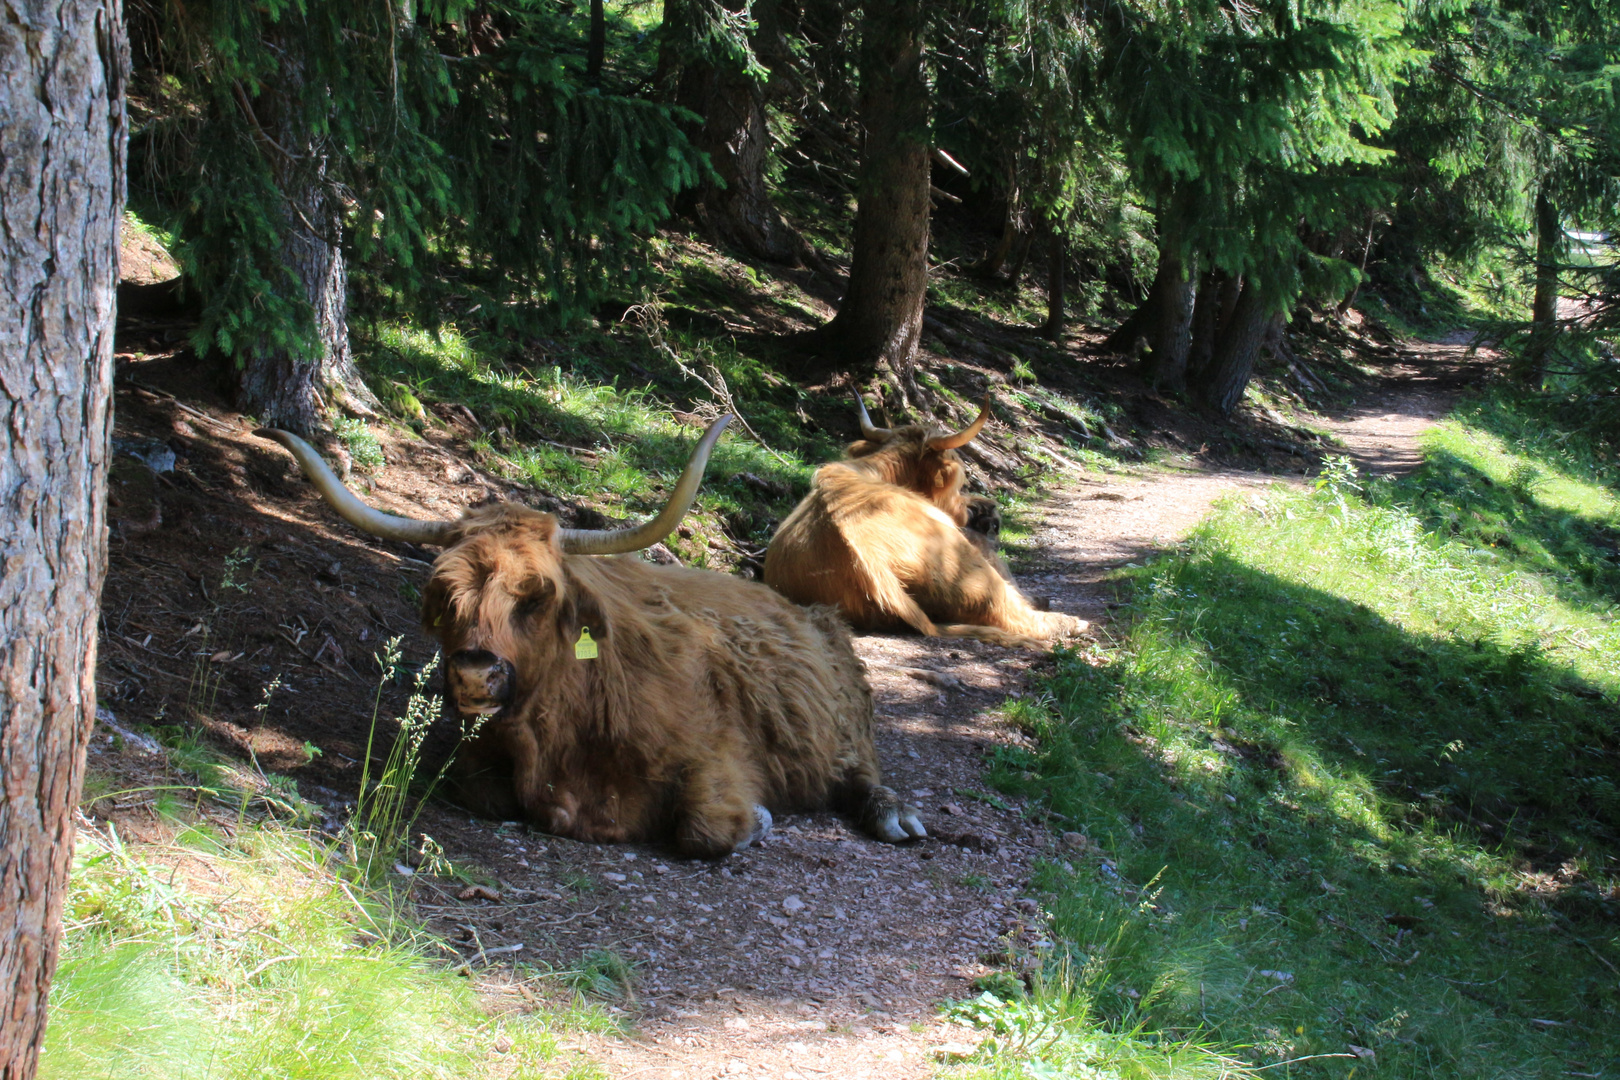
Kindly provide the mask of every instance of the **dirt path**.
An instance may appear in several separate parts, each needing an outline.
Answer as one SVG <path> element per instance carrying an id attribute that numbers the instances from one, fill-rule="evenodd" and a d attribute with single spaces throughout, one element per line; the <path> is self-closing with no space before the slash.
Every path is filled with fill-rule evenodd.
<path id="1" fill-rule="evenodd" d="M 672 860 L 658 850 L 581 845 L 504 829 L 508 857 L 490 865 L 488 837 L 457 836 L 468 825 L 447 817 L 436 826 L 449 852 L 474 851 L 507 887 L 502 903 L 472 906 L 445 899 L 439 929 L 474 951 L 522 943 L 522 956 L 565 968 L 595 949 L 611 950 L 637 966 L 633 1037 L 583 1037 L 573 1048 L 603 1063 L 613 1077 L 919 1078 L 929 1076 L 941 1047 L 965 1036 L 937 1019 L 938 1001 L 968 995 L 970 979 L 998 968 L 1041 936 L 1034 900 L 1025 895 L 1033 863 L 1042 858 L 1081 858 L 1050 829 L 982 787 L 985 754 L 1024 738 L 999 720 L 998 705 L 1021 693 L 1040 656 L 970 642 L 868 635 L 857 640 L 878 700 L 879 745 L 889 782 L 923 808 L 931 837 L 900 849 L 868 841 L 832 814 L 788 817 L 760 847 L 713 865 Z M 1182 539 L 1222 495 L 1291 478 L 1187 464 L 1069 485 L 1045 502 L 1030 546 L 1039 554 L 1019 580 L 1029 593 L 1050 597 L 1052 608 L 1107 622 L 1108 571 Z M 1327 425 L 1364 469 L 1380 472 L 1409 468 L 1418 462 L 1417 435 L 1438 416 L 1469 365 L 1459 342 L 1418 347 L 1390 365 L 1388 380 Z"/>

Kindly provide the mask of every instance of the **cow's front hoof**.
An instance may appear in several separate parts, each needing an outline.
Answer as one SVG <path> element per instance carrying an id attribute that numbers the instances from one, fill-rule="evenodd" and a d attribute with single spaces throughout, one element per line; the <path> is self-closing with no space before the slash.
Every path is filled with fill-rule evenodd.
<path id="1" fill-rule="evenodd" d="M 760 842 L 769 834 L 773 826 L 774 820 L 770 811 L 765 806 L 757 805 L 754 808 L 756 821 L 754 829 L 749 835 L 736 845 L 733 851 L 742 851 Z"/>
<path id="2" fill-rule="evenodd" d="M 886 810 L 876 818 L 873 824 L 874 830 L 878 838 L 886 842 L 898 844 L 926 837 L 927 831 L 920 818 L 917 808 L 906 804 L 901 804 Z"/>

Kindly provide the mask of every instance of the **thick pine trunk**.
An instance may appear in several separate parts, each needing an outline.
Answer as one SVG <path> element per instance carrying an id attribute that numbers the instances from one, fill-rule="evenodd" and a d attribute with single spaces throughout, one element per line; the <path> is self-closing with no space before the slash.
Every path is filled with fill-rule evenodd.
<path id="1" fill-rule="evenodd" d="M 1015 241 L 1020 237 L 1023 211 L 1020 199 L 1020 192 L 1015 180 L 1009 177 L 1003 215 L 1003 226 L 996 242 L 986 253 L 984 257 L 973 269 L 974 273 L 992 280 L 998 278 L 1014 248 Z"/>
<path id="2" fill-rule="evenodd" d="M 592 86 L 599 86 L 605 59 L 605 48 L 606 40 L 604 0 L 590 0 L 589 9 L 589 23 L 586 62 L 586 82 Z"/>
<path id="3" fill-rule="evenodd" d="M 862 22 L 860 113 L 865 130 L 853 240 L 852 264 L 846 292 L 836 317 L 825 328 L 825 339 L 841 348 L 853 368 L 871 370 L 893 380 L 909 398 L 914 360 L 921 329 L 927 277 L 930 199 L 928 92 L 923 65 L 921 0 L 896 0 L 867 6 Z"/>
<path id="4" fill-rule="evenodd" d="M 1155 389 L 1177 393 L 1184 392 L 1193 333 L 1192 328 L 1197 285 L 1195 266 L 1188 265 L 1177 253 L 1161 253 L 1160 272 L 1156 280 L 1159 295 L 1146 331 L 1150 351 L 1144 365 Z"/>
<path id="5" fill-rule="evenodd" d="M 709 156 L 720 182 L 705 185 L 687 205 L 703 225 L 720 241 L 761 259 L 793 266 L 819 262 L 805 240 L 783 220 L 772 199 L 766 176 L 770 136 L 767 128 L 764 89 L 737 65 L 694 62 L 682 68 L 676 92 L 677 103 L 703 117 L 703 124 L 695 136 L 696 145 Z"/>
<path id="6" fill-rule="evenodd" d="M 1222 290 L 1230 280 L 1224 273 L 1212 270 L 1205 273 L 1198 288 L 1195 299 L 1186 367 L 1186 379 L 1193 382 L 1197 381 L 1212 359 L 1219 329 Z"/>
<path id="7" fill-rule="evenodd" d="M 278 427 L 303 435 L 318 435 L 327 430 L 329 410 L 338 409 L 373 416 L 379 404 L 361 378 L 352 358 L 346 320 L 346 264 L 337 241 L 343 225 L 325 177 L 325 146 L 303 129 L 295 104 L 285 101 L 279 108 L 268 102 L 259 115 L 279 115 L 279 145 L 297 149 L 297 160 L 280 162 L 277 179 L 287 202 L 281 258 L 312 314 L 313 336 L 306 349 L 292 349 L 269 341 L 249 349 L 238 365 L 236 405 L 264 425 Z M 288 85 L 297 83 L 297 69 L 288 72 Z"/>
<path id="8" fill-rule="evenodd" d="M 128 64 L 119 0 L 37 0 L 9 4 L 0 25 L 0 214 L 6 229 L 5 317 L 0 326 L 0 406 L 6 438 L 0 449 L 0 777 L 0 991 L 0 1079 L 27 1080 L 35 1073 L 45 1026 L 48 991 L 57 965 L 62 905 L 75 838 L 73 821 L 95 709 L 96 619 L 106 560 L 105 501 L 119 220 L 123 201 L 126 132 L 123 94 Z"/>
<path id="9" fill-rule="evenodd" d="M 1048 315 L 1041 334 L 1052 340 L 1061 340 L 1065 324 L 1065 306 L 1067 246 L 1061 227 L 1050 227 L 1048 266 Z"/>
<path id="10" fill-rule="evenodd" d="M 1514 374 L 1523 381 L 1535 383 L 1540 381 L 1549 353 L 1557 332 L 1557 310 L 1559 295 L 1559 265 L 1563 249 L 1563 230 L 1556 204 L 1545 182 L 1537 194 L 1536 205 L 1537 255 L 1531 339 L 1523 355 L 1515 365 Z"/>
<path id="11" fill-rule="evenodd" d="M 1211 362 L 1198 387 L 1199 396 L 1206 405 L 1222 414 L 1229 414 L 1241 399 L 1252 374 L 1254 362 L 1268 329 L 1268 315 L 1257 284 L 1251 277 L 1244 285 L 1230 317 L 1223 327 Z"/>
<path id="12" fill-rule="evenodd" d="M 1111 351 L 1123 354 L 1134 354 L 1141 345 L 1151 341 L 1155 328 L 1161 324 L 1160 313 L 1168 302 L 1167 297 L 1183 285 L 1183 265 L 1179 259 L 1161 252 L 1154 280 L 1142 302 L 1134 312 L 1116 328 L 1104 342 L 1103 347 Z"/>

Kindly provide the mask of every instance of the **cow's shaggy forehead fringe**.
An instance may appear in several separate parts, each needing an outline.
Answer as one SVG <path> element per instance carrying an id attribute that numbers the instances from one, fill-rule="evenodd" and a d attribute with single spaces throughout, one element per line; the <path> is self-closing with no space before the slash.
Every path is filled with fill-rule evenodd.
<path id="1" fill-rule="evenodd" d="M 525 598 L 561 594 L 565 587 L 561 549 L 556 544 L 557 522 L 553 516 L 509 504 L 497 504 L 471 510 L 459 524 L 457 541 L 436 561 L 424 606 L 424 618 L 429 630 L 447 642 L 461 644 L 476 636 L 479 646 L 503 655 L 513 655 L 521 650 L 513 616 L 516 605 Z"/>

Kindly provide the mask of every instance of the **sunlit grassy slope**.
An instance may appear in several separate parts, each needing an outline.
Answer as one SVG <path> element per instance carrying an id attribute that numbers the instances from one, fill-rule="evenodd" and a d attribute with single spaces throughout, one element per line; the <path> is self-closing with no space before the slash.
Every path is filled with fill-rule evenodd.
<path id="1" fill-rule="evenodd" d="M 1620 508 L 1612 465 L 1589 458 L 1577 433 L 1561 432 L 1511 400 L 1489 397 L 1465 408 L 1428 436 L 1426 467 L 1409 479 L 1368 481 L 1340 463 L 1309 493 L 1274 492 L 1224 506 L 1183 549 L 1127 574 L 1129 629 L 1113 648 L 1062 657 L 1044 700 L 1011 711 L 1041 739 L 1039 754 L 1003 754 L 995 775 L 1005 788 L 1038 797 L 1093 844 L 1045 868 L 1055 964 L 1066 964 L 1093 1012 L 1122 1027 L 1211 1041 L 1262 1065 L 1300 1059 L 1267 1075 L 1508 1078 L 1611 1075 L 1620 1063 L 1620 921 L 1616 921 L 1620 672 Z"/>
<path id="2" fill-rule="evenodd" d="M 293 833 L 270 828 L 246 830 L 230 845 L 195 827 L 164 849 L 132 848 L 97 833 L 82 832 L 65 914 L 64 957 L 52 990 L 50 1022 L 39 1074 L 46 1080 L 236 1080 L 507 1077 L 539 1076 L 556 1052 L 555 1039 L 537 1016 L 491 1017 L 481 1006 L 468 980 L 423 955 L 428 943 L 335 880 L 320 853 Z"/>

